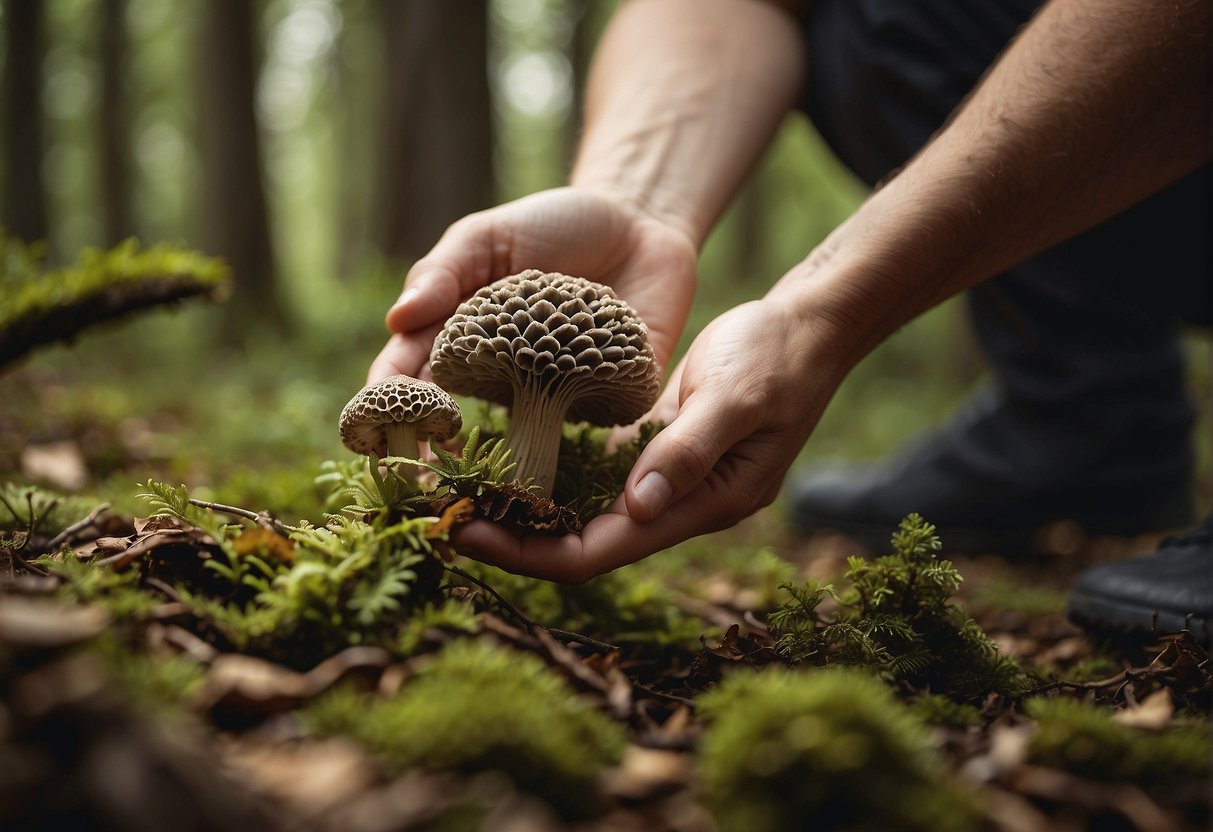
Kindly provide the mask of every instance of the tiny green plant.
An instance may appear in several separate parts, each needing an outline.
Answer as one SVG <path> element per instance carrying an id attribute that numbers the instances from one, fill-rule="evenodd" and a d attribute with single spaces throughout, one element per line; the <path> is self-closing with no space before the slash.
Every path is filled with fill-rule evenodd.
<path id="1" fill-rule="evenodd" d="M 992 691 L 1011 696 L 1024 695 L 1034 684 L 1011 658 L 1001 655 L 992 641 L 951 597 L 963 578 L 951 562 L 937 557 L 942 547 L 934 527 L 914 513 L 906 517 L 892 538 L 893 554 L 870 561 L 856 557 L 850 558 L 843 589 L 812 582 L 784 585 L 791 598 L 768 617 L 777 652 L 791 664 L 845 663 L 876 668 L 888 681 L 900 681 L 962 700 L 979 698 Z M 836 603 L 830 614 L 822 614 L 819 609 L 827 597 Z"/>

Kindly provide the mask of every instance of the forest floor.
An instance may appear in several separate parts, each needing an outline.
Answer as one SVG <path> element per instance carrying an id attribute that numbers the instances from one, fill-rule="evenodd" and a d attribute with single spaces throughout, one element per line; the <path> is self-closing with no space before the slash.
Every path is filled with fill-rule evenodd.
<path id="1" fill-rule="evenodd" d="M 803 755 L 806 724 L 761 697 L 730 710 L 717 693 L 747 679 L 828 677 L 834 664 L 865 664 L 851 655 L 790 660 L 769 617 L 791 603 L 788 589 L 809 580 L 847 587 L 850 555 L 873 556 L 840 536 L 796 537 L 777 503 L 728 532 L 696 540 L 578 587 L 557 587 L 437 554 L 445 531 L 462 517 L 332 521 L 331 480 L 349 465 L 321 468 L 336 453 L 332 420 L 360 367 L 316 370 L 335 355 L 369 355 L 377 334 L 354 346 L 315 334 L 304 355 L 254 351 L 238 368 L 229 358 L 195 355 L 178 367 L 134 337 L 98 339 L 89 351 L 36 360 L 4 377 L 0 427 L 0 705 L 0 828 L 158 828 L 592 830 L 757 830 L 796 827 L 1206 830 L 1210 823 L 1209 710 L 1213 676 L 1206 651 L 1187 634 L 1163 634 L 1146 644 L 1104 643 L 1075 628 L 1064 616 L 1065 593 L 1080 568 L 1149 550 L 1157 539 L 1091 540 L 1063 524 L 1048 531 L 1045 547 L 1056 555 L 1024 558 L 950 556 L 962 579 L 953 598 L 1019 674 L 1016 690 L 945 691 L 889 670 L 905 654 L 880 658 L 890 700 L 856 716 L 845 699 L 817 705 L 828 724 L 851 725 L 826 753 Z M 194 506 L 138 497 L 147 478 L 190 483 Z M 878 740 L 885 731 L 895 747 L 848 770 L 842 748 Z M 884 776 L 905 762 L 929 787 L 904 794 Z M 364 554 L 382 550 L 399 559 L 394 573 Z M 728 744 L 727 731 L 758 731 L 761 740 Z M 152 371 L 134 357 L 149 350 L 166 363 Z M 741 775 L 726 763 L 754 752 Z M 828 598 L 819 609 L 826 620 L 839 608 Z"/>

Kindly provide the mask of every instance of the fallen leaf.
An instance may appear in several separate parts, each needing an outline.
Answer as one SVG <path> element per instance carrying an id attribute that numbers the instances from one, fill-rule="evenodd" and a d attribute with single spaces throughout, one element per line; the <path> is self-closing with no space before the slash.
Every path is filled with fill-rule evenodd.
<path id="1" fill-rule="evenodd" d="M 201 690 L 194 698 L 195 707 L 206 710 L 221 704 L 243 714 L 261 715 L 288 709 L 327 690 L 348 675 L 361 670 L 380 670 L 390 664 L 391 658 L 387 651 L 376 647 L 351 647 L 327 659 L 304 674 L 263 659 L 236 653 L 226 653 L 214 658 Z"/>
<path id="2" fill-rule="evenodd" d="M 1135 706 L 1115 712 L 1112 716 L 1112 720 L 1120 724 L 1141 729 L 1158 731 L 1164 729 L 1170 724 L 1174 711 L 1174 706 L 1170 690 L 1165 687 L 1151 694 Z"/>
<path id="3" fill-rule="evenodd" d="M 632 745 L 626 749 L 618 766 L 605 773 L 604 787 L 608 794 L 629 800 L 649 799 L 674 790 L 687 784 L 692 776 L 689 755 L 667 750 L 653 749 Z"/>
<path id="4" fill-rule="evenodd" d="M 293 563 L 295 559 L 295 542 L 269 529 L 258 527 L 245 529 L 232 542 L 233 549 L 239 556 L 246 556 L 254 554 L 284 563 Z"/>
<path id="5" fill-rule="evenodd" d="M 427 538 L 445 537 L 449 535 L 451 529 L 457 524 L 469 520 L 473 514 L 475 509 L 472 499 L 464 497 L 443 509 L 441 514 L 425 532 Z"/>
<path id="6" fill-rule="evenodd" d="M 109 612 L 99 606 L 81 606 L 17 597 L 6 597 L 0 607 L 0 641 L 18 647 L 44 649 L 65 647 L 91 639 L 105 630 L 110 620 Z"/>
<path id="7" fill-rule="evenodd" d="M 84 457 L 79 447 L 74 441 L 66 440 L 26 446 L 21 454 L 20 462 L 22 473 L 28 478 L 45 482 L 55 487 L 68 491 L 78 491 L 88 483 L 89 476 Z"/>

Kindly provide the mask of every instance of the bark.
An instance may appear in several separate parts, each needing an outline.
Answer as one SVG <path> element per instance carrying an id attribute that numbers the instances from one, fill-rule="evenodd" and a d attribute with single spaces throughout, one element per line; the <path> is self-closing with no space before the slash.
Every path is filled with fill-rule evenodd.
<path id="1" fill-rule="evenodd" d="M 383 0 L 381 7 L 385 39 L 383 129 L 378 203 L 381 222 L 377 235 L 381 253 L 391 258 L 414 259 L 427 252 L 448 224 L 466 214 L 492 205 L 495 192 L 492 161 L 494 137 L 487 68 L 487 3 L 482 0 L 448 0 L 444 2 L 395 2 Z"/>
<path id="2" fill-rule="evenodd" d="M 225 258 L 234 275 L 234 296 L 229 308 L 237 325 L 255 319 L 260 327 L 285 328 L 286 317 L 276 292 L 276 272 L 255 111 L 255 92 L 259 62 L 256 47 L 255 20 L 261 5 L 243 0 L 208 0 L 204 4 L 201 44 L 202 98 L 201 102 L 202 198 L 202 240 L 206 252 Z"/>
<path id="3" fill-rule="evenodd" d="M 101 7 L 101 70 L 102 94 L 100 115 L 102 160 L 101 175 L 105 243 L 112 247 L 134 233 L 131 215 L 131 192 L 130 135 L 127 97 L 124 92 L 128 50 L 124 22 L 127 0 L 103 0 Z"/>
<path id="4" fill-rule="evenodd" d="M 44 146 L 42 112 L 40 100 L 45 21 L 42 0 L 10 0 L 4 6 L 4 22 L 6 41 L 3 90 L 4 138 L 3 224 L 8 234 L 30 241 L 45 239 L 48 235 L 46 200 L 41 177 Z"/>

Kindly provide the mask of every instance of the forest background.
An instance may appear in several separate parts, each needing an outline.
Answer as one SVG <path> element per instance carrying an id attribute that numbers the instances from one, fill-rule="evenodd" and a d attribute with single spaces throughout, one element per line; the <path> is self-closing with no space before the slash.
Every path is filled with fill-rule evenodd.
<path id="1" fill-rule="evenodd" d="M 386 336 L 381 320 L 412 260 L 424 254 L 449 223 L 472 211 L 564 182 L 574 152 L 583 85 L 594 45 L 616 4 L 611 0 L 454 0 L 450 2 L 366 0 L 9 0 L 0 5 L 3 24 L 2 222 L 10 236 L 46 243 L 49 263 L 70 264 L 85 247 L 110 247 L 131 236 L 149 244 L 164 240 L 225 258 L 235 274 L 231 299 L 82 335 L 75 343 L 42 351 L 0 379 L 0 472 L 121 498 L 135 480 L 149 474 L 202 489 L 199 494 L 271 509 L 291 519 L 317 512 L 311 477 L 322 460 L 344 456 L 336 435 L 336 416 Z M 682 348 L 714 314 L 761 293 L 854 209 L 866 190 L 834 160 L 803 115 L 794 114 L 708 243 L 701 259 L 699 291 Z M 983 367 L 956 299 L 906 327 L 862 364 L 840 391 L 800 460 L 877 456 L 945 415 L 981 377 Z M 1208 343 L 1193 338 L 1191 379 L 1205 418 L 1199 434 L 1203 482 L 1209 482 Z"/>

